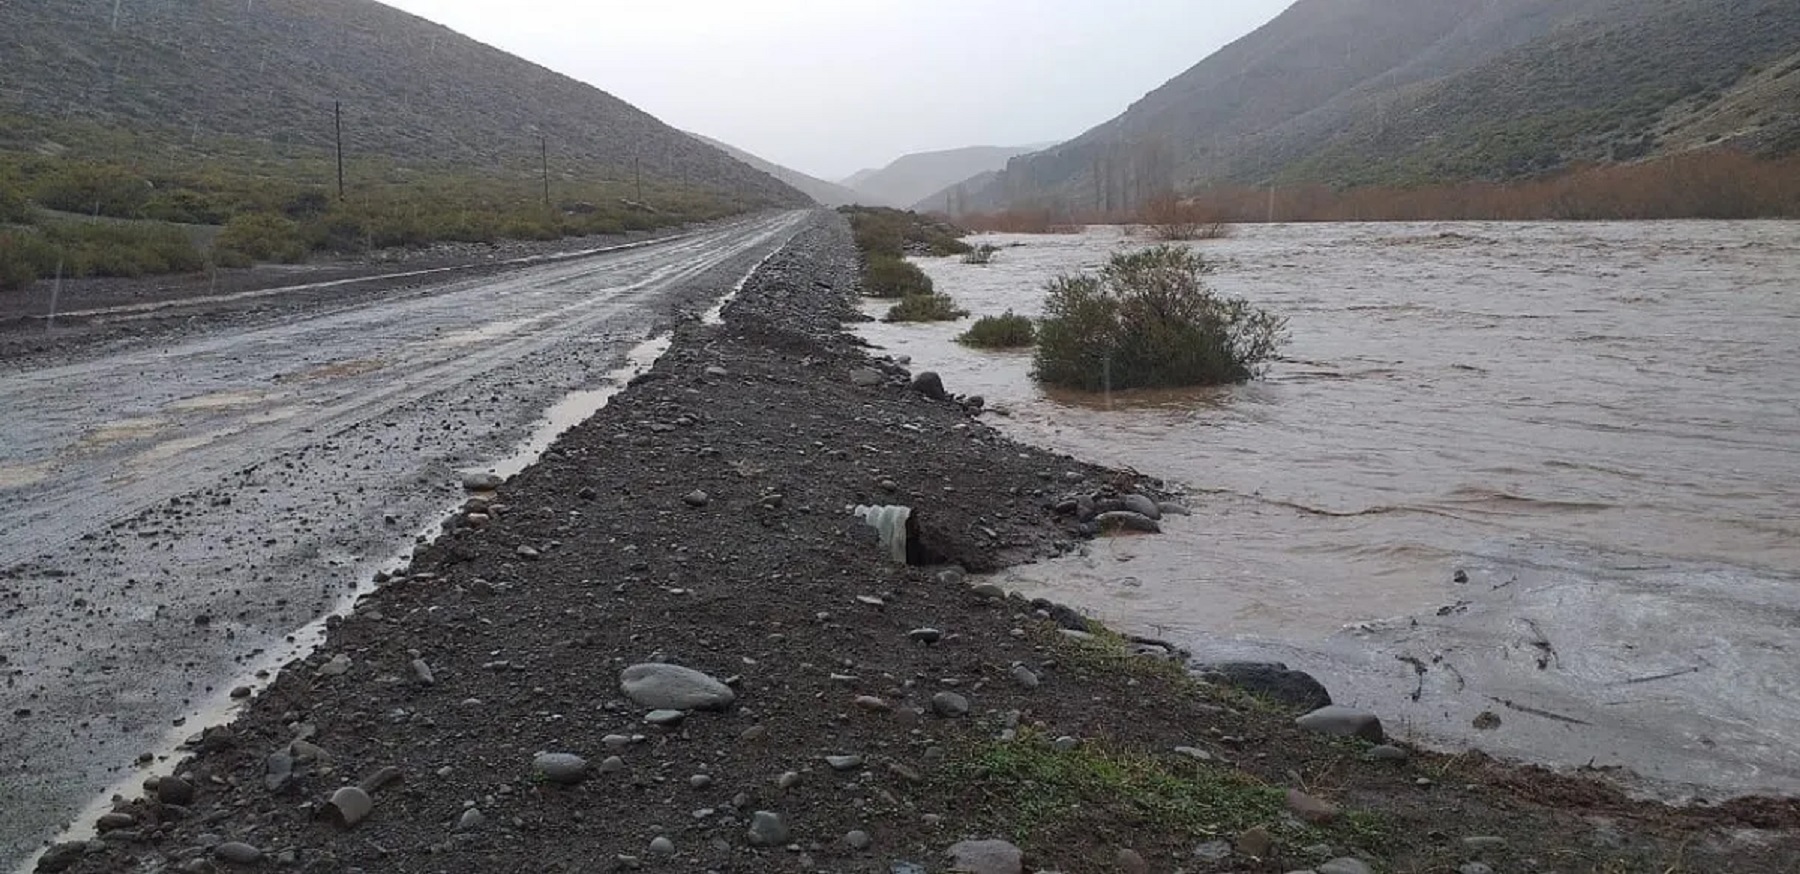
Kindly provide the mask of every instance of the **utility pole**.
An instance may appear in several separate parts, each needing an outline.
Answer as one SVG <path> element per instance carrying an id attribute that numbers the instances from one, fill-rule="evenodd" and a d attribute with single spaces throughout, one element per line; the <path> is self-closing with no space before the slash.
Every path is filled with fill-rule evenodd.
<path id="1" fill-rule="evenodd" d="M 550 194 L 550 184 L 548 172 L 547 145 L 547 136 L 540 133 L 540 140 L 542 163 L 544 204 L 546 209 L 550 208 L 551 201 Z"/>
<path id="2" fill-rule="evenodd" d="M 1268 210 L 1267 222 L 1271 224 L 1275 222 L 1275 214 L 1276 192 L 1275 186 L 1272 182 L 1269 189 Z"/>
<path id="3" fill-rule="evenodd" d="M 640 205 L 643 201 L 643 196 L 641 170 L 640 159 L 634 156 L 633 162 L 636 193 L 636 198 Z"/>
<path id="4" fill-rule="evenodd" d="M 338 187 L 338 195 L 341 202 L 345 198 L 344 166 L 341 101 L 334 101 L 334 120 L 336 140 L 336 156 Z"/>

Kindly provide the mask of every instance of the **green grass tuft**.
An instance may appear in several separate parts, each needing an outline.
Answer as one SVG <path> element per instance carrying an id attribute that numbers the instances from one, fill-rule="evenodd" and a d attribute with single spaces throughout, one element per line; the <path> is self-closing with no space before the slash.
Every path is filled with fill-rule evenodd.
<path id="1" fill-rule="evenodd" d="M 919 267 L 898 257 L 884 254 L 871 253 L 867 257 L 863 278 L 863 293 L 869 297 L 897 299 L 932 294 L 934 290 L 933 283 Z"/>
<path id="2" fill-rule="evenodd" d="M 966 317 L 969 312 L 958 307 L 950 296 L 941 294 L 918 294 L 905 297 L 902 301 L 891 308 L 884 320 L 890 322 L 924 322 L 953 321 Z"/>

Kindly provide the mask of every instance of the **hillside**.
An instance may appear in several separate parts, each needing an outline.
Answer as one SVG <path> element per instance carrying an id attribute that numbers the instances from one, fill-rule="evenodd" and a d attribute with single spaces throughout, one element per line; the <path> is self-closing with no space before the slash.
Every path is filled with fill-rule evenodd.
<path id="1" fill-rule="evenodd" d="M 342 101 L 345 142 L 352 156 L 499 173 L 534 170 L 541 159 L 540 134 L 559 168 L 634 179 L 634 161 L 646 178 L 709 188 L 749 204 L 801 203 L 798 192 L 599 90 L 372 0 L 56 0 L 0 3 L 0 114 L 161 134 L 176 149 L 243 149 L 242 140 L 291 154 L 328 149 L 333 143 L 333 101 Z M 0 130 L 0 148 L 83 150 L 83 142 L 32 143 L 11 124 Z M 143 155 L 97 155 L 118 160 Z"/>
<path id="2" fill-rule="evenodd" d="M 1000 147 L 977 146 L 949 150 L 908 154 L 879 169 L 861 171 L 850 178 L 847 184 L 880 205 L 908 208 L 954 184 L 978 174 L 1003 168 L 1010 158 L 1035 151 L 1039 146 Z M 929 207 L 941 210 L 945 205 L 940 202 Z"/>
<path id="3" fill-rule="evenodd" d="M 844 186 L 814 177 L 772 162 L 717 140 L 689 131 L 690 136 L 721 150 L 732 157 L 791 186 L 819 204 L 833 207 L 857 204 L 866 199 L 864 195 Z"/>
<path id="4" fill-rule="evenodd" d="M 1800 5 L 1788 0 L 1301 0 L 1270 23 L 1216 53 L 1133 104 L 1123 114 L 1058 147 L 1016 161 L 986 184 L 968 185 L 964 210 L 1032 205 L 1101 212 L 1129 209 L 1170 188 L 1187 191 L 1218 184 L 1401 184 L 1528 177 L 1586 161 L 1625 161 L 1691 147 L 1695 138 L 1772 151 L 1793 140 L 1800 118 L 1791 97 L 1791 55 L 1800 44 Z M 1728 114 L 1709 110 L 1729 98 Z"/>

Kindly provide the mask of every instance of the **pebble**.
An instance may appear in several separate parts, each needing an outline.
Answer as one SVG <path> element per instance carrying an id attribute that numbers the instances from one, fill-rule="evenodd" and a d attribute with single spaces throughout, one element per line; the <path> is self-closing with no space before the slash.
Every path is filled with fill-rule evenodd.
<path id="1" fill-rule="evenodd" d="M 1273 846 L 1273 837 L 1265 826 L 1256 826 L 1241 833 L 1236 840 L 1236 847 L 1238 851 L 1254 858 L 1267 858 Z"/>
<path id="2" fill-rule="evenodd" d="M 776 784 L 779 789 L 786 790 L 792 789 L 800 783 L 802 778 L 798 772 L 788 771 L 780 775 L 776 780 Z"/>
<path id="3" fill-rule="evenodd" d="M 769 811 L 755 811 L 752 816 L 747 832 L 748 840 L 752 846 L 761 847 L 779 846 L 787 843 L 789 836 L 789 830 L 777 813 Z"/>
<path id="4" fill-rule="evenodd" d="M 249 865 L 254 864 L 262 860 L 263 854 L 261 850 L 246 843 L 234 841 L 219 844 L 214 850 L 214 854 L 219 858 L 230 863 L 242 865 Z"/>
<path id="5" fill-rule="evenodd" d="M 96 823 L 96 831 L 105 832 L 128 828 L 136 824 L 135 817 L 128 813 L 120 812 L 110 812 L 99 817 Z"/>
<path id="6" fill-rule="evenodd" d="M 1064 736 L 1056 738 L 1052 744 L 1054 749 L 1060 752 L 1066 752 L 1071 751 L 1080 746 L 1080 740 L 1072 736 Z"/>
<path id="7" fill-rule="evenodd" d="M 623 772 L 627 769 L 625 761 L 620 756 L 611 756 L 602 761 L 598 769 L 600 773 L 607 774 Z"/>
<path id="8" fill-rule="evenodd" d="M 966 697 L 956 693 L 945 691 L 934 694 L 930 701 L 934 713 L 947 718 L 958 718 L 966 715 L 970 708 L 970 703 Z"/>
<path id="9" fill-rule="evenodd" d="M 880 373 L 871 368 L 855 368 L 850 371 L 849 376 L 852 383 L 858 386 L 869 387 L 881 384 L 884 380 Z"/>
<path id="10" fill-rule="evenodd" d="M 468 831 L 478 829 L 486 823 L 486 816 L 477 808 L 472 807 L 463 811 L 456 824 L 456 831 Z"/>
<path id="11" fill-rule="evenodd" d="M 1470 836 L 1462 839 L 1463 846 L 1471 850 L 1501 850 L 1506 848 L 1507 842 L 1506 838 L 1495 836 Z"/>
<path id="12" fill-rule="evenodd" d="M 1490 866 L 1481 862 L 1469 862 L 1458 867 L 1458 874 L 1495 874 L 1494 869 Z"/>
<path id="13" fill-rule="evenodd" d="M 253 693 L 253 689 L 249 686 L 237 686 L 231 690 L 230 695 L 231 699 L 244 699 L 250 697 Z"/>
<path id="14" fill-rule="evenodd" d="M 1172 752 L 1198 761 L 1207 762 L 1213 761 L 1214 757 L 1210 752 L 1199 748 L 1187 746 L 1175 747 Z"/>
<path id="15" fill-rule="evenodd" d="M 1336 819 L 1339 814 L 1339 808 L 1334 804 L 1290 788 L 1286 794 L 1287 807 L 1304 821 L 1315 824 L 1326 824 Z"/>
<path id="16" fill-rule="evenodd" d="M 951 846 L 946 852 L 951 862 L 950 870 L 969 874 L 1022 874 L 1023 862 L 1022 850 L 1010 843 L 1002 840 L 973 840 L 960 842 Z"/>
<path id="17" fill-rule="evenodd" d="M 540 552 L 534 547 L 527 545 L 520 545 L 516 550 L 516 554 L 520 557 L 527 560 L 537 560 L 540 556 Z"/>
<path id="18" fill-rule="evenodd" d="M 1120 849 L 1115 858 L 1115 866 L 1124 874 L 1148 874 L 1149 868 L 1147 861 L 1136 851 L 1132 849 Z"/>
<path id="19" fill-rule="evenodd" d="M 1296 719 L 1295 724 L 1302 729 L 1333 736 L 1356 737 L 1379 744 L 1384 738 L 1382 724 L 1375 714 L 1365 711 L 1337 705 L 1332 705 L 1310 712 Z"/>
<path id="20" fill-rule="evenodd" d="M 317 671 L 317 675 L 326 677 L 344 675 L 352 665 L 352 661 L 346 654 L 338 654 L 321 666 Z"/>
<path id="21" fill-rule="evenodd" d="M 696 489 L 683 497 L 683 502 L 689 506 L 697 508 L 704 507 L 710 503 L 710 496 L 703 490 Z"/>
<path id="22" fill-rule="evenodd" d="M 970 591 L 977 597 L 990 600 L 1004 600 L 1006 596 L 1004 589 L 994 583 L 984 583 L 971 587 Z"/>
<path id="23" fill-rule="evenodd" d="M 686 713 L 680 710 L 664 709 L 650 711 L 643 719 L 648 724 L 667 727 L 677 725 L 685 719 Z"/>
<path id="24" fill-rule="evenodd" d="M 689 786 L 695 789 L 704 789 L 709 787 L 713 784 L 714 780 L 712 776 L 705 774 L 695 774 L 689 778 Z"/>
<path id="25" fill-rule="evenodd" d="M 339 826 L 348 829 L 354 827 L 370 814 L 373 804 L 372 800 L 366 792 L 357 786 L 346 786 L 335 791 L 324 807 L 325 814 Z"/>
<path id="26" fill-rule="evenodd" d="M 422 685 L 430 686 L 435 684 L 435 677 L 429 665 L 422 659 L 416 659 L 411 662 L 411 667 L 413 671 L 415 679 Z"/>
<path id="27" fill-rule="evenodd" d="M 1011 675 L 1014 681 L 1023 688 L 1032 689 L 1038 688 L 1041 682 L 1039 676 L 1024 665 L 1019 665 L 1012 668 Z"/>
<path id="28" fill-rule="evenodd" d="M 1380 745 L 1371 748 L 1362 755 L 1365 760 L 1376 761 L 1405 762 L 1410 756 L 1405 749 L 1391 745 Z"/>
<path id="29" fill-rule="evenodd" d="M 841 772 L 855 770 L 861 768 L 864 762 L 863 757 L 856 755 L 843 755 L 839 756 L 826 756 L 825 761 L 832 769 Z"/>
<path id="30" fill-rule="evenodd" d="M 943 638 L 943 632 L 937 628 L 923 627 L 909 631 L 907 637 L 913 641 L 928 644 L 935 644 Z"/>
<path id="31" fill-rule="evenodd" d="M 1103 530 L 1112 529 L 1120 529 L 1145 533 L 1161 533 L 1160 523 L 1156 520 L 1138 513 L 1127 511 L 1114 511 L 1100 514 L 1094 520 Z"/>
<path id="32" fill-rule="evenodd" d="M 871 696 L 859 696 L 852 701 L 853 705 L 860 709 L 871 712 L 888 712 L 892 710 L 892 706 L 882 698 Z"/>
<path id="33" fill-rule="evenodd" d="M 496 489 L 504 483 L 504 479 L 497 474 L 490 472 L 471 472 L 463 475 L 461 479 L 463 487 L 470 491 L 490 491 Z"/>
<path id="34" fill-rule="evenodd" d="M 1152 520 L 1160 520 L 1162 516 L 1162 511 L 1157 503 L 1145 496 L 1133 493 L 1122 496 L 1122 501 L 1126 510 L 1140 515 Z"/>
<path id="35" fill-rule="evenodd" d="M 1159 502 L 1157 506 L 1160 512 L 1166 516 L 1172 515 L 1187 516 L 1192 516 L 1192 510 L 1185 505 L 1175 502 Z"/>
<path id="36" fill-rule="evenodd" d="M 551 783 L 566 785 L 575 784 L 586 778 L 589 766 L 586 760 L 576 754 L 544 752 L 536 755 L 533 760 L 533 771 Z"/>
<path id="37" fill-rule="evenodd" d="M 610 734 L 602 737 L 602 744 L 610 749 L 621 749 L 631 744 L 631 737 L 620 734 Z"/>
<path id="38" fill-rule="evenodd" d="M 1193 854 L 1196 858 L 1206 862 L 1217 862 L 1228 858 L 1232 853 L 1232 847 L 1230 843 L 1225 841 L 1213 841 L 1201 844 L 1194 849 Z"/>
<path id="39" fill-rule="evenodd" d="M 702 672 L 677 665 L 661 663 L 647 663 L 628 667 L 621 673 L 620 686 L 622 692 L 640 706 L 660 710 L 720 710 L 730 706 L 735 700 L 735 693 L 722 682 Z"/>
<path id="40" fill-rule="evenodd" d="M 1375 874 L 1368 864 L 1358 859 L 1350 857 L 1343 857 L 1329 861 L 1317 866 L 1314 870 L 1319 874 Z"/>
<path id="41" fill-rule="evenodd" d="M 872 837 L 864 830 L 852 830 L 845 835 L 843 841 L 848 848 L 854 851 L 865 851 L 872 845 Z"/>
<path id="42" fill-rule="evenodd" d="M 173 776 L 164 776 L 158 780 L 155 789 L 156 800 L 163 804 L 182 806 L 189 806 L 194 802 L 195 792 L 193 786 L 184 779 Z"/>
<path id="43" fill-rule="evenodd" d="M 672 855 L 676 852 L 676 848 L 671 840 L 665 836 L 659 836 L 650 842 L 649 851 L 651 854 L 665 856 Z"/>

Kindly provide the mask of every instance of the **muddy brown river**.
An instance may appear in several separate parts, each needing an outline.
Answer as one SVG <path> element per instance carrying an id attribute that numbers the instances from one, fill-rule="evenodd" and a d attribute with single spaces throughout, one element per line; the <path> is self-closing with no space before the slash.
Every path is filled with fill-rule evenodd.
<path id="1" fill-rule="evenodd" d="M 1012 572 L 1010 586 L 1082 606 L 1104 618 L 1189 645 L 1200 659 L 1275 659 L 1320 675 L 1340 702 L 1372 707 L 1402 736 L 1563 766 L 1615 767 L 1634 785 L 1668 798 L 1800 790 L 1800 224 L 1661 222 L 1605 224 L 1336 224 L 1242 227 L 1234 239 L 1197 244 L 1219 267 L 1212 284 L 1291 317 L 1292 340 L 1264 380 L 1224 389 L 1079 395 L 1042 392 L 1029 381 L 1029 355 L 970 351 L 950 342 L 961 326 L 866 326 L 869 339 L 942 374 L 952 391 L 984 395 L 1013 436 L 1168 479 L 1188 490 L 1196 515 L 1168 522 L 1164 536 L 1101 540 L 1084 556 Z M 1083 235 L 985 237 L 1005 249 L 991 267 L 921 260 L 938 286 L 977 314 L 1039 311 L 1047 278 L 1100 264 L 1115 248 L 1147 244 L 1100 228 Z"/>

